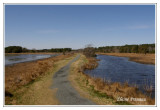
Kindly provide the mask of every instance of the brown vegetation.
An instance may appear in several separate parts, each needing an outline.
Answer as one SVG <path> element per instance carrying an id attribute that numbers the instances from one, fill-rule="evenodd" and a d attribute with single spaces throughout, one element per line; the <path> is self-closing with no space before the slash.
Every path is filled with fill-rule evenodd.
<path id="1" fill-rule="evenodd" d="M 83 54 L 87 57 L 95 57 L 96 56 L 95 52 L 95 48 L 91 46 L 93 45 L 91 44 L 90 44 L 86 45 L 86 46 L 83 50 Z"/>
<path id="2" fill-rule="evenodd" d="M 96 103 L 105 105 L 105 104 L 109 105 L 122 104 L 129 105 L 127 104 L 144 105 L 154 105 L 155 103 L 155 99 L 153 99 L 148 96 L 147 96 L 140 92 L 136 86 L 134 87 L 130 87 L 127 82 L 123 84 L 117 83 L 119 82 L 114 82 L 114 83 L 108 80 L 109 81 L 105 81 L 101 79 L 97 78 L 90 77 L 90 76 L 83 73 L 84 69 L 88 68 L 88 67 L 90 60 L 89 60 L 77 65 L 76 68 L 74 70 L 76 75 L 73 74 L 71 77 L 75 77 L 73 78 L 72 79 L 74 83 L 77 83 L 74 87 L 78 89 L 77 90 L 81 91 L 82 94 L 87 97 L 91 99 L 96 102 Z M 146 101 L 135 101 L 131 100 L 125 101 L 117 101 L 117 99 L 118 97 L 129 98 L 129 99 L 133 98 L 137 98 L 146 99 Z M 94 96 L 94 94 L 91 98 L 91 93 L 89 93 L 87 96 L 86 94 L 88 90 L 93 90 L 89 92 L 91 92 L 95 94 L 96 94 L 96 96 L 100 98 L 96 99 L 98 98 L 93 98 Z M 86 93 L 85 93 L 80 89 L 86 90 Z M 83 60 L 87 59 L 84 56 L 83 55 Z M 82 88 L 78 88 L 77 85 L 81 87 Z M 103 102 L 100 101 L 104 100 L 103 101 Z M 76 84 L 72 84 L 74 85 Z M 86 89 L 87 87 L 87 91 Z M 89 89 L 90 88 L 92 89 Z"/>
<path id="3" fill-rule="evenodd" d="M 82 56 L 78 59 L 80 60 L 78 60 L 71 65 L 71 71 L 69 77 L 69 81 L 70 79 L 71 83 L 75 89 L 79 92 L 82 97 L 85 97 L 89 99 L 98 104 L 103 105 L 109 104 L 107 105 L 112 105 L 112 99 L 109 99 L 105 97 L 101 97 L 97 96 L 97 95 L 88 84 L 86 75 L 82 73 L 84 69 L 84 65 L 88 63 L 88 61 L 84 55 L 80 55 Z"/>
<path id="4" fill-rule="evenodd" d="M 131 53 L 99 53 L 97 54 L 108 55 L 122 57 L 129 57 L 130 62 L 131 61 L 134 61 L 139 63 L 150 64 L 155 64 L 155 54 L 145 54 Z"/>
<path id="5" fill-rule="evenodd" d="M 99 61 L 99 60 L 93 57 L 89 57 L 87 60 L 89 61 L 84 65 L 80 67 L 79 71 L 83 72 L 84 69 L 89 69 L 90 70 L 96 68 L 98 65 L 97 61 Z"/>
<path id="6" fill-rule="evenodd" d="M 67 54 L 69 55 L 62 55 L 54 57 L 43 59 L 31 62 L 28 62 L 16 64 L 12 66 L 6 66 L 5 69 L 5 95 L 7 100 L 7 97 L 11 97 L 13 96 L 13 92 L 18 88 L 22 86 L 26 85 L 34 81 L 36 78 L 46 75 L 48 71 L 53 70 L 55 62 L 59 61 L 60 60 L 64 60 L 62 59 L 68 58 L 74 55 L 69 54 L 71 55 Z"/>
<path id="7" fill-rule="evenodd" d="M 127 82 L 126 84 L 121 84 L 117 82 L 111 83 L 104 82 L 102 79 L 89 77 L 90 76 L 86 76 L 89 86 L 90 85 L 94 86 L 94 88 L 96 91 L 100 91 L 102 93 L 106 93 L 107 96 L 111 97 L 116 100 L 117 100 L 118 97 L 129 98 L 130 100 L 133 96 L 133 98 L 137 98 L 146 99 L 146 101 L 134 101 L 128 100 L 129 103 L 137 105 L 154 105 L 155 103 L 155 99 L 151 99 L 150 97 L 143 94 L 139 91 L 137 87 L 132 87 L 128 86 Z"/>

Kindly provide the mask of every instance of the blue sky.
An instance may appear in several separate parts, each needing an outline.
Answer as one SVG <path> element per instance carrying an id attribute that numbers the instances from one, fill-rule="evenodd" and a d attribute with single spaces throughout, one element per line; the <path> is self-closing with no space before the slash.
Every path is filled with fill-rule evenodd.
<path id="1" fill-rule="evenodd" d="M 16 45 L 28 48 L 29 49 L 35 48 L 38 49 L 61 48 L 70 47 L 74 49 L 83 48 L 88 44 L 92 44 L 96 47 L 103 46 L 111 46 L 111 45 L 115 46 L 129 44 L 155 43 L 155 5 L 5 5 L 5 46 L 11 46 Z"/>

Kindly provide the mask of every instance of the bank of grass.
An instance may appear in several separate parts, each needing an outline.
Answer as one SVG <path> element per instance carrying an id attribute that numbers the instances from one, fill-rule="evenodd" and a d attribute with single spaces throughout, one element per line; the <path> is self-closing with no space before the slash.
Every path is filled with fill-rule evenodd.
<path id="1" fill-rule="evenodd" d="M 122 57 L 129 57 L 129 60 L 132 61 L 145 64 L 155 64 L 155 54 L 147 54 L 133 53 L 98 53 L 96 54 L 108 55 Z"/>
<path id="2" fill-rule="evenodd" d="M 5 86 L 7 86 L 5 90 L 6 93 L 9 95 L 5 96 L 5 105 L 58 105 L 59 103 L 55 96 L 56 90 L 58 89 L 51 89 L 52 83 L 53 83 L 52 78 L 55 72 L 59 70 L 62 67 L 66 65 L 69 61 L 75 57 L 75 55 L 62 55 L 54 58 L 50 58 L 42 60 L 39 60 L 35 62 L 23 63 L 12 66 L 14 67 L 9 67 L 11 72 L 12 73 L 7 73 L 5 74 L 9 74 L 5 76 L 6 80 Z M 39 68 L 44 69 L 40 75 L 35 77 L 34 76 L 34 80 L 29 80 L 32 78 L 32 74 L 39 74 L 40 70 L 38 72 L 35 68 L 36 66 L 37 70 Z M 20 77 L 21 76 L 22 77 L 20 82 L 19 83 L 23 81 L 23 80 L 27 83 L 23 83 L 19 84 L 15 81 L 17 81 L 16 77 Z M 15 72 L 20 72 L 20 71 L 24 73 L 22 74 L 28 74 L 27 77 L 24 75 Z M 47 69 L 42 67 L 42 65 L 49 66 Z M 30 74 L 31 70 L 34 71 L 30 76 Z M 50 63 L 50 66 L 46 64 L 46 63 Z M 7 80 L 11 78 L 13 79 L 11 80 Z M 13 71 L 13 76 L 12 74 Z"/>
<path id="3" fill-rule="evenodd" d="M 80 95 L 81 95 L 87 98 L 100 105 L 104 105 L 109 104 L 107 105 L 112 105 L 116 102 L 110 97 L 109 97 L 105 94 L 98 91 L 94 89 L 94 86 L 89 84 L 88 80 L 88 76 L 84 74 L 83 74 L 82 70 L 83 72 L 83 66 L 86 64 L 88 64 L 88 61 L 84 55 L 80 55 L 82 56 L 75 62 L 71 65 L 71 69 L 70 72 L 71 70 L 69 77 L 69 81 L 70 79 L 71 83 L 76 90 L 79 91 Z"/>
<path id="4" fill-rule="evenodd" d="M 72 64 L 71 68 L 70 81 L 71 81 L 73 86 L 79 91 L 81 95 L 88 98 L 92 100 L 96 103 L 102 105 L 132 105 L 130 104 L 137 105 L 154 105 L 155 103 L 155 99 L 151 99 L 150 97 L 146 96 L 140 92 L 137 88 L 138 87 L 130 87 L 127 82 L 124 84 L 116 83 L 118 82 L 113 83 L 109 81 L 105 81 L 105 83 L 102 79 L 96 78 L 91 77 L 83 73 L 86 68 L 88 69 L 92 69 L 92 66 L 89 67 L 91 68 L 88 68 L 91 62 L 91 65 L 97 65 L 92 63 L 95 61 L 86 58 L 84 55 L 81 55 L 80 59 Z M 118 97 L 129 98 L 146 98 L 146 101 L 129 101 L 117 101 Z"/>

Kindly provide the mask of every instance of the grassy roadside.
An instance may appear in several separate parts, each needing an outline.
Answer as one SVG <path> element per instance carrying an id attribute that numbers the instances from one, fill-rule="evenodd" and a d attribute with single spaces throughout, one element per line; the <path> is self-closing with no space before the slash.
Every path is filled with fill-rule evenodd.
<path id="1" fill-rule="evenodd" d="M 132 61 L 144 64 L 154 64 L 155 66 L 155 54 L 142 54 L 136 53 L 138 54 L 134 53 L 98 53 L 96 54 L 108 55 L 122 57 L 128 57 L 130 61 Z"/>
<path id="2" fill-rule="evenodd" d="M 55 98 L 55 94 L 57 89 L 50 89 L 51 86 L 53 82 L 52 78 L 55 72 L 59 70 L 62 67 L 66 65 L 69 61 L 75 57 L 75 54 L 74 56 L 70 56 L 66 58 L 56 61 L 54 63 L 49 71 L 48 71 L 43 75 L 37 78 L 33 81 L 14 90 L 16 91 L 12 92 L 13 96 L 14 97 L 6 97 L 6 101 L 5 104 L 8 105 L 58 105 L 59 103 L 57 99 Z"/>
<path id="3" fill-rule="evenodd" d="M 71 67 L 71 72 L 69 78 L 72 83 L 73 87 L 75 87 L 80 94 L 85 97 L 92 100 L 96 103 L 102 105 L 132 105 L 130 104 L 137 105 L 153 105 L 155 104 L 155 100 L 143 94 L 139 91 L 138 91 L 137 87 L 131 87 L 127 84 L 129 83 L 121 84 L 115 81 L 114 83 L 110 82 L 109 81 L 104 83 L 104 81 L 100 79 L 96 78 L 93 78 L 83 73 L 83 69 L 81 69 L 81 67 L 84 68 L 84 65 L 89 64 L 89 60 L 83 55 L 81 55 L 80 59 L 72 64 Z M 135 101 L 129 100 L 133 98 L 146 99 L 146 101 Z M 119 97 L 126 98 L 130 99 L 127 101 L 117 101 Z M 92 63 L 91 64 L 92 66 Z"/>
<path id="4" fill-rule="evenodd" d="M 111 105 L 115 104 L 115 101 L 110 97 L 109 97 L 105 94 L 95 90 L 94 87 L 94 86 L 89 85 L 88 82 L 87 78 L 82 72 L 78 71 L 79 67 L 81 67 L 89 61 L 84 57 L 86 56 L 82 55 L 81 56 L 79 59 L 80 60 L 78 60 L 71 65 L 71 67 L 70 72 L 71 70 L 69 77 L 69 81 L 70 79 L 71 83 L 76 90 L 79 91 L 80 95 L 87 98 L 100 105 Z"/>

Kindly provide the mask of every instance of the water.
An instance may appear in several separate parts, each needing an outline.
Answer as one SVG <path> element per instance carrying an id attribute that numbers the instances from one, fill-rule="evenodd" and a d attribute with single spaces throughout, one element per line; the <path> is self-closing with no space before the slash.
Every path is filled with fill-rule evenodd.
<path id="1" fill-rule="evenodd" d="M 12 55 L 6 55 L 5 58 L 5 65 L 11 65 L 12 64 L 24 62 L 37 60 L 40 59 L 47 58 L 59 55 L 57 54 L 14 54 Z"/>
<path id="2" fill-rule="evenodd" d="M 153 90 L 152 95 L 152 97 L 155 97 L 155 65 L 142 64 L 134 62 L 128 60 L 128 58 L 124 57 L 119 57 L 103 55 L 99 55 L 98 54 L 97 59 L 100 59 L 98 67 L 92 70 L 86 70 L 85 73 L 93 77 L 102 78 L 107 80 L 111 80 L 113 82 L 118 82 L 122 83 L 127 82 L 132 86 L 136 84 L 140 90 L 144 93 L 145 93 L 144 85 L 151 86 L 152 86 Z"/>

